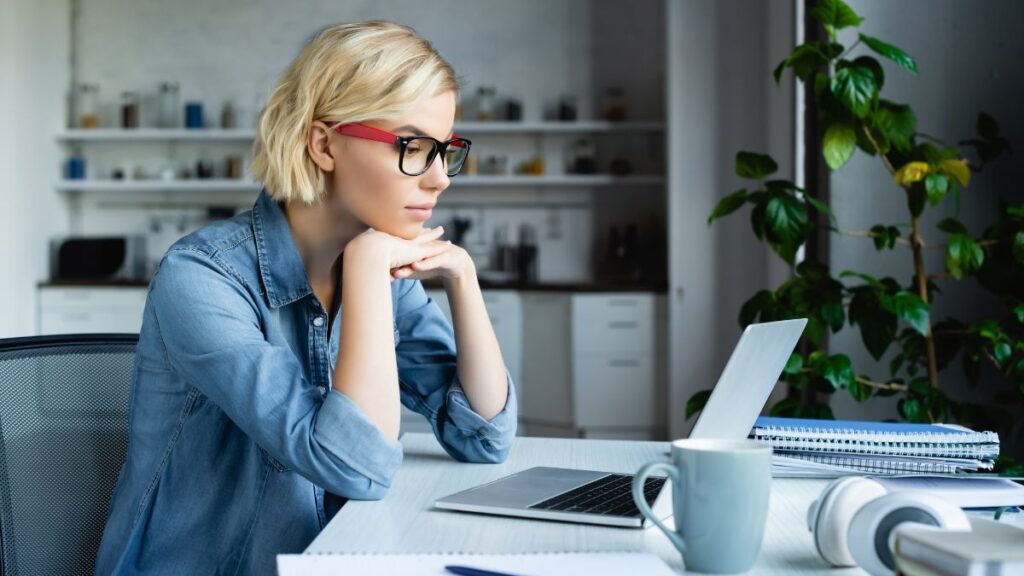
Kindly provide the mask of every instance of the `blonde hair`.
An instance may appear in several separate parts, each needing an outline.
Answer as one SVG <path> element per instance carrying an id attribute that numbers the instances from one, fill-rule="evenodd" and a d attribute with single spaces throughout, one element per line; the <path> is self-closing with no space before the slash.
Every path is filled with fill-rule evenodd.
<path id="1" fill-rule="evenodd" d="M 349 123 L 402 117 L 425 100 L 447 91 L 458 91 L 458 83 L 453 69 L 428 42 L 408 27 L 385 21 L 367 21 L 331 26 L 321 31 L 303 49 L 282 75 L 260 116 L 253 154 L 252 172 L 255 179 L 263 183 L 272 198 L 286 202 L 300 200 L 308 204 L 314 204 L 324 192 L 325 175 L 309 156 L 307 149 L 308 135 L 312 120 Z"/>

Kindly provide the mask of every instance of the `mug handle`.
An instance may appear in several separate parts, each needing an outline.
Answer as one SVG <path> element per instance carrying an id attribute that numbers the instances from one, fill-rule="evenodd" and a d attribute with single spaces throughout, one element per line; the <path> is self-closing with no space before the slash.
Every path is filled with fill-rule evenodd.
<path id="1" fill-rule="evenodd" d="M 681 554 L 685 554 L 686 544 L 682 537 L 675 531 L 670 529 L 655 515 L 644 497 L 643 487 L 648 476 L 657 471 L 662 471 L 667 474 L 672 484 L 673 499 L 677 492 L 681 492 L 680 478 L 674 463 L 656 461 L 644 465 L 634 477 L 632 487 L 633 499 L 641 514 L 654 523 L 669 539 Z M 675 490 L 678 485 L 680 490 Z"/>

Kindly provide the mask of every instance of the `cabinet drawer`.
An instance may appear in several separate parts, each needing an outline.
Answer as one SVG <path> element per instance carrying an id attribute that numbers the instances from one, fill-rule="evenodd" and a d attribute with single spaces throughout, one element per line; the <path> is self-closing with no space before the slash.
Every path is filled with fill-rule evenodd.
<path id="1" fill-rule="evenodd" d="M 141 311 L 144 307 L 147 291 L 146 287 L 130 288 L 98 288 L 63 287 L 59 288 L 42 288 L 39 293 L 41 310 L 74 308 L 79 309 L 107 309 L 116 308 L 137 310 Z"/>
<path id="2" fill-rule="evenodd" d="M 573 392 L 575 424 L 580 427 L 642 427 L 653 426 L 655 422 L 654 403 L 654 368 L 652 355 L 628 355 L 630 354 L 603 355 L 577 355 L 574 360 Z"/>
<path id="3" fill-rule="evenodd" d="M 653 297 L 646 295 L 632 296 L 588 296 L 573 297 L 572 333 L 574 353 L 589 353 L 652 352 L 654 345 L 654 315 Z"/>

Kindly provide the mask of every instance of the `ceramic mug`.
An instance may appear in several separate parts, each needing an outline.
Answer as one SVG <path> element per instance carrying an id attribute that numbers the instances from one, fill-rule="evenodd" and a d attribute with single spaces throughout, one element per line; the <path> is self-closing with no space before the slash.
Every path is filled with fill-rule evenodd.
<path id="1" fill-rule="evenodd" d="M 686 439 L 673 442 L 671 446 L 671 461 L 650 462 L 640 469 L 633 480 L 633 498 L 642 514 L 662 530 L 682 555 L 687 570 L 711 573 L 738 573 L 748 571 L 756 561 L 761 547 L 768 511 L 771 481 L 771 447 L 751 440 Z M 643 496 L 643 488 L 646 478 L 656 472 L 666 473 L 672 489 L 675 530 L 669 529 L 653 512 Z"/>

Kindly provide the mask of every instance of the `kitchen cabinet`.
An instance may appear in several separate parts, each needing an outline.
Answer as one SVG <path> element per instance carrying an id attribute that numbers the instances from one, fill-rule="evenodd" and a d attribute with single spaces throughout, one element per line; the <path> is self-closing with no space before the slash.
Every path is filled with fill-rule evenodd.
<path id="1" fill-rule="evenodd" d="M 517 387 L 517 398 L 521 406 L 523 399 L 521 379 L 522 369 L 522 360 L 523 318 L 520 292 L 513 290 L 489 290 L 483 290 L 483 297 L 486 308 L 508 370 Z M 403 432 L 430 432 L 429 426 L 421 416 L 403 407 L 401 428 Z M 439 307 L 451 323 L 452 317 L 447 297 L 443 289 L 428 289 L 427 294 Z"/>
<path id="2" fill-rule="evenodd" d="M 522 419 L 531 435 L 574 436 L 600 438 L 651 439 L 664 437 L 665 425 L 665 390 L 662 364 L 663 352 L 660 348 L 664 302 L 662 297 L 651 293 L 606 293 L 594 294 L 530 293 L 523 296 L 524 332 L 524 359 Z"/>
<path id="3" fill-rule="evenodd" d="M 141 326 L 147 291 L 146 287 L 46 286 L 39 289 L 38 334 L 97 333 L 139 333 Z"/>

